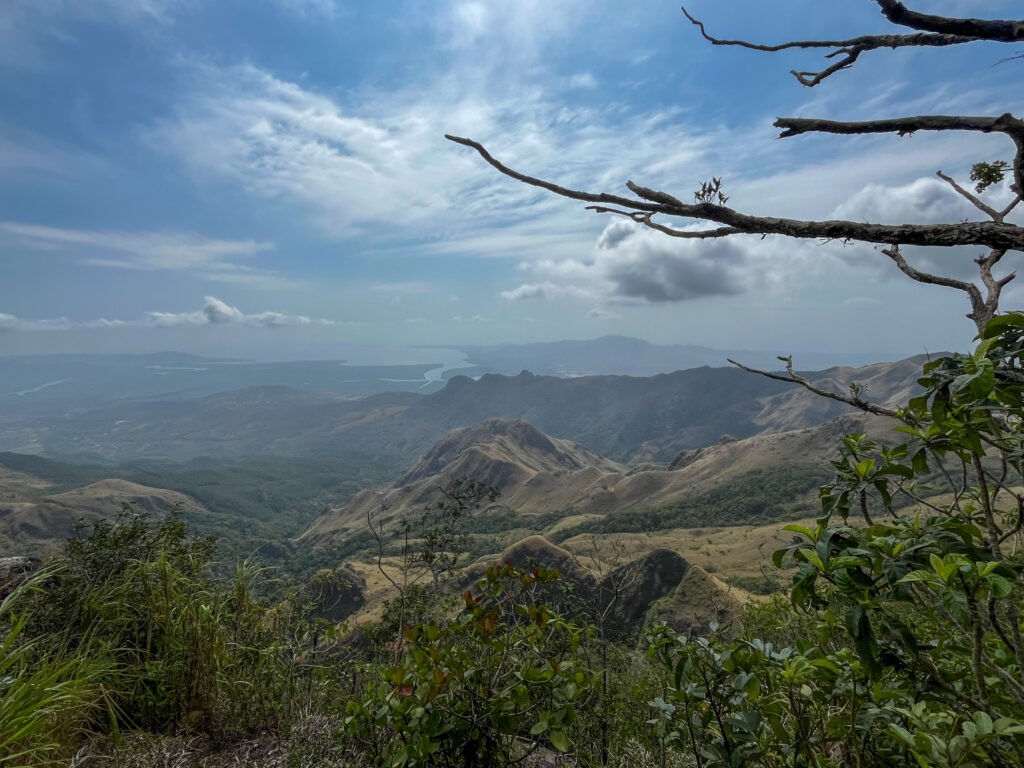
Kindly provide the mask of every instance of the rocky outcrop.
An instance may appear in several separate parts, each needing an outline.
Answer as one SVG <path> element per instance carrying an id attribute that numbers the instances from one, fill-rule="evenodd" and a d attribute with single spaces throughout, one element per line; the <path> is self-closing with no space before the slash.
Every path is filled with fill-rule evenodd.
<path id="1" fill-rule="evenodd" d="M 315 616 L 332 621 L 343 621 L 360 610 L 366 603 L 366 582 L 364 577 L 348 566 L 343 565 L 333 569 L 324 569 L 314 575 L 307 590 L 313 604 L 312 611 Z"/>
<path id="2" fill-rule="evenodd" d="M 736 616 L 746 596 L 719 581 L 672 550 L 663 548 L 654 549 L 600 576 L 589 569 L 569 551 L 555 545 L 537 534 L 516 543 L 498 555 L 484 558 L 466 570 L 463 587 L 470 585 L 482 576 L 489 565 L 509 563 L 521 568 L 539 565 L 557 570 L 563 582 L 572 586 L 576 599 L 562 602 L 562 607 L 579 612 L 587 621 L 597 621 L 602 615 L 606 634 L 609 638 L 621 640 L 634 637 L 643 626 L 653 620 L 664 620 L 679 631 L 693 630 L 706 631 L 710 621 L 724 622 Z M 556 590 L 544 597 L 556 597 Z"/>

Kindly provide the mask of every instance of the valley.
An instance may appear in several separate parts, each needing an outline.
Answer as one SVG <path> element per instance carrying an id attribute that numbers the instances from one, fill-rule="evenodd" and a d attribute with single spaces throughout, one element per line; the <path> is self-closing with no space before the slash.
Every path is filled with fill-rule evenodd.
<path id="1" fill-rule="evenodd" d="M 0 556 L 41 555 L 97 519 L 114 519 L 125 504 L 158 515 L 173 509 L 198 533 L 218 537 L 222 561 L 253 556 L 298 576 L 344 563 L 363 579 L 357 621 L 373 617 L 387 591 L 368 520 L 388 531 L 438 502 L 440 489 L 468 479 L 496 489 L 499 497 L 464 520 L 466 563 L 499 560 L 524 542 L 543 541 L 566 557 L 600 567 L 600 551 L 614 546 L 639 559 L 661 549 L 672 551 L 708 585 L 740 602 L 779 588 L 779 575 L 765 576 L 766 556 L 783 539 L 779 523 L 817 515 L 817 487 L 830 478 L 829 461 L 841 436 L 851 431 L 884 432 L 890 425 L 798 388 L 733 369 L 704 367 L 651 376 L 554 376 L 485 374 L 475 379 L 455 373 L 437 393 L 390 392 L 355 398 L 317 389 L 264 385 L 169 400 L 133 397 L 0 425 L 7 447 L 27 433 L 38 453 L 0 453 Z M 920 358 L 806 373 L 816 385 L 842 392 L 855 382 L 881 403 L 900 403 L 913 394 Z M 381 568 L 395 568 L 393 543 L 383 542 Z"/>

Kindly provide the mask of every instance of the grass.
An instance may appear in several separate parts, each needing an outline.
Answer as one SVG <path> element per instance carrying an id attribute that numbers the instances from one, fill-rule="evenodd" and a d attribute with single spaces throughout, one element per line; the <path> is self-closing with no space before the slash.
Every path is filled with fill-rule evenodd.
<path id="1" fill-rule="evenodd" d="M 48 580 L 57 574 L 57 569 L 50 568 L 39 572 L 18 586 L 0 602 L 0 631 L 4 634 L 0 649 L 0 766 L 25 766 L 43 760 L 60 746 L 59 733 L 79 727 L 106 703 L 104 693 L 98 682 L 114 670 L 115 666 L 107 655 L 98 650 L 94 651 L 91 642 L 73 650 L 61 645 L 49 648 L 44 637 L 25 638 L 28 616 L 21 612 L 22 604 Z"/>

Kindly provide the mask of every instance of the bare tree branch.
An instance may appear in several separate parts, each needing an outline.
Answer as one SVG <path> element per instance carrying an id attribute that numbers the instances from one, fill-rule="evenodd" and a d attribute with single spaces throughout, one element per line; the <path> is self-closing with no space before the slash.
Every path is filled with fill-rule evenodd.
<path id="1" fill-rule="evenodd" d="M 953 179 L 939 170 L 936 175 L 951 186 L 955 191 L 970 202 L 977 208 L 988 215 L 995 221 L 1003 221 L 1003 214 L 985 203 L 978 197 L 961 186 Z"/>
<path id="2" fill-rule="evenodd" d="M 1024 21 L 1014 20 L 985 20 L 973 18 L 954 18 L 925 14 L 909 10 L 903 3 L 896 0 L 876 0 L 886 18 L 892 23 L 922 31 L 946 35 L 961 36 L 976 40 L 1008 43 L 1024 41 Z"/>
<path id="3" fill-rule="evenodd" d="M 1003 133 L 1013 141 L 1015 148 L 1013 167 L 1014 180 L 1012 187 L 1018 198 L 1024 194 L 1024 121 L 1008 112 L 997 117 L 977 116 L 947 116 L 927 115 L 868 121 L 849 122 L 807 118 L 778 118 L 773 126 L 783 129 L 778 138 L 787 138 L 808 133 L 826 133 L 840 135 L 856 135 L 886 133 L 895 133 L 901 136 L 910 135 L 918 131 L 947 131 L 951 130 L 987 133 Z M 995 221 L 1002 222 L 1005 217 L 1021 200 L 1015 199 L 1000 217 L 992 217 Z"/>
<path id="4" fill-rule="evenodd" d="M 640 186 L 631 181 L 626 185 L 640 200 L 604 193 L 592 193 L 568 188 L 515 171 L 494 158 L 484 146 L 474 140 L 446 134 L 446 139 L 476 150 L 485 161 L 502 173 L 525 184 L 545 189 L 561 196 L 587 202 L 609 204 L 623 209 L 712 222 L 736 229 L 735 234 L 777 234 L 800 239 L 830 239 L 859 241 L 888 245 L 899 243 L 909 245 L 949 247 L 963 245 L 976 245 L 1011 250 L 1024 250 L 1024 228 L 1010 224 L 994 222 L 964 222 L 955 224 L 905 225 L 884 225 L 839 220 L 811 221 L 748 215 L 725 206 L 708 203 L 685 204 L 668 193 Z"/>
<path id="5" fill-rule="evenodd" d="M 1013 273 L 1002 280 L 996 281 L 991 274 L 991 269 L 1006 252 L 1000 249 L 994 249 L 988 257 L 977 260 L 981 271 L 982 278 L 988 289 L 988 298 L 983 298 L 980 289 L 973 283 L 939 275 L 923 272 L 910 265 L 903 256 L 898 245 L 894 245 L 888 248 L 882 249 L 882 253 L 889 257 L 905 275 L 918 282 L 952 288 L 965 292 L 971 301 L 972 312 L 966 316 L 974 321 L 980 333 L 994 316 L 998 307 L 998 300 L 1003 286 L 1015 278 Z"/>
<path id="6" fill-rule="evenodd" d="M 896 133 L 902 136 L 912 134 L 917 131 L 943 131 L 952 130 L 988 133 L 999 132 L 1014 136 L 1024 136 L 1024 121 L 1008 113 L 997 117 L 981 116 L 956 116 L 926 115 L 867 121 L 847 122 L 808 118 L 778 118 L 773 125 L 784 130 L 778 138 L 786 138 L 812 132 L 845 135 L 853 135 L 883 133 Z"/>
<path id="7" fill-rule="evenodd" d="M 743 47 L 747 49 L 768 52 L 775 52 L 792 49 L 834 49 L 826 58 L 837 58 L 835 62 L 821 71 L 791 71 L 798 81 L 808 87 L 814 87 L 833 74 L 852 66 L 864 52 L 885 48 L 892 49 L 907 47 L 943 47 L 978 41 L 976 37 L 926 33 L 859 36 L 842 40 L 804 40 L 772 45 L 755 44 L 746 41 L 716 38 L 708 34 L 703 23 L 694 17 L 683 6 L 682 11 L 689 21 L 699 29 L 703 38 L 714 45 Z"/>
<path id="8" fill-rule="evenodd" d="M 783 382 L 797 384 L 819 396 L 844 403 L 865 412 L 900 419 L 900 415 L 897 411 L 852 395 L 847 396 L 827 390 L 821 388 L 795 372 L 791 356 L 779 356 L 779 360 L 783 361 L 786 365 L 786 374 L 749 367 L 727 357 L 729 363 L 745 371 Z"/>
<path id="9" fill-rule="evenodd" d="M 740 47 L 756 51 L 773 52 L 795 49 L 833 49 L 825 58 L 837 60 L 821 71 L 795 71 L 791 72 L 803 86 L 814 87 L 835 73 L 853 66 L 862 53 L 885 48 L 890 49 L 909 47 L 944 47 L 982 41 L 1008 43 L 1024 41 L 1024 22 L 1013 20 L 990 20 L 949 18 L 918 13 L 907 9 L 902 3 L 891 0 L 876 0 L 888 20 L 895 24 L 920 30 L 910 34 L 867 35 L 840 40 L 810 40 L 794 41 L 778 44 L 759 44 L 741 40 L 717 38 L 708 33 L 703 22 L 692 16 L 684 6 L 681 10 L 688 20 L 698 28 L 703 38 L 714 45 Z"/>
<path id="10" fill-rule="evenodd" d="M 898 245 L 894 245 L 882 250 L 882 253 L 891 258 L 900 270 L 916 281 L 953 288 L 969 293 L 975 293 L 980 301 L 980 293 L 975 285 L 969 282 L 943 276 L 922 272 L 911 266 L 902 255 Z"/>
<path id="11" fill-rule="evenodd" d="M 707 239 L 723 237 L 736 234 L 741 234 L 742 230 L 732 227 L 724 227 L 707 230 L 680 230 L 668 227 L 652 220 L 653 214 L 634 211 L 627 211 L 601 206 L 587 206 L 586 209 L 601 214 L 612 214 L 626 217 L 637 223 L 673 237 L 687 239 Z"/>
<path id="12" fill-rule="evenodd" d="M 999 212 L 1000 220 L 1005 219 L 1024 199 L 1019 193 L 1008 205 L 1008 206 Z"/>

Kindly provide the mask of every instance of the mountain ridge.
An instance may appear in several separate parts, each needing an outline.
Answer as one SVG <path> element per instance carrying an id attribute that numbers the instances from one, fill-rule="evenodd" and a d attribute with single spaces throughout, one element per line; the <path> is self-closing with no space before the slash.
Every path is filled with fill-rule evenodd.
<path id="1" fill-rule="evenodd" d="M 204 454 L 236 459 L 255 455 L 318 456 L 365 450 L 394 456 L 396 476 L 406 470 L 448 431 L 492 418 L 524 419 L 551 436 L 572 440 L 612 460 L 632 464 L 670 461 L 679 451 L 712 445 L 725 433 L 742 439 L 762 432 L 785 431 L 822 423 L 854 409 L 816 396 L 802 388 L 735 369 L 702 367 L 648 377 L 604 376 L 561 378 L 522 372 L 515 376 L 487 374 L 476 380 L 456 374 L 436 394 L 384 393 L 357 400 L 284 387 L 256 387 L 193 400 L 135 403 L 83 412 L 75 411 L 0 428 L 0 449 L 108 461 L 142 458 L 185 460 Z M 868 382 L 867 396 L 884 404 L 898 403 L 916 389 L 921 357 L 896 362 L 803 373 L 809 380 L 843 393 L 854 382 Z"/>

